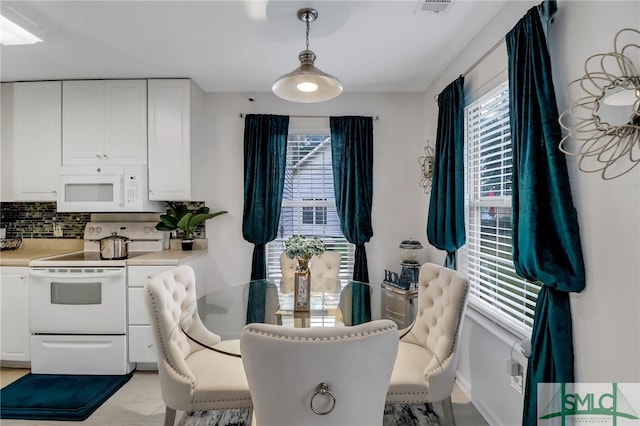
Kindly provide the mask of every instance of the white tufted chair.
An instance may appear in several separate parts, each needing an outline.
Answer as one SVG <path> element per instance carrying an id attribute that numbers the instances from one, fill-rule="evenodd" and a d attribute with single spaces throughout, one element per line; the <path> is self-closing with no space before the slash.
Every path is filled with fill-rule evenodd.
<path id="1" fill-rule="evenodd" d="M 468 289 L 468 279 L 458 272 L 442 266 L 426 263 L 421 268 L 419 273 L 417 317 L 411 327 L 401 331 L 400 343 L 387 397 L 387 402 L 417 403 L 422 402 L 442 402 L 445 425 L 455 426 L 451 401 L 457 365 L 458 353 L 457 349 Z"/>
<path id="2" fill-rule="evenodd" d="M 340 293 L 340 283 L 338 279 L 341 261 L 341 256 L 340 252 L 334 251 L 327 251 L 319 256 L 312 256 L 310 263 L 311 288 L 312 292 Z M 280 257 L 280 263 L 282 276 L 281 285 L 281 293 L 292 293 L 294 290 L 294 275 L 297 265 L 297 260 L 288 258 L 284 251 Z"/>
<path id="3" fill-rule="evenodd" d="M 244 328 L 240 338 L 242 356 L 254 404 L 254 426 L 361 426 L 382 425 L 386 394 L 398 344 L 398 334 L 396 324 L 389 320 L 378 320 L 353 327 L 337 328 L 292 328 L 261 324 L 249 324 Z M 316 411 L 328 411 L 331 404 L 330 397 L 326 394 L 313 395 L 320 383 L 326 383 L 335 398 L 335 405 L 332 411 L 325 415 L 314 414 L 310 406 L 313 397 L 313 406 Z"/>
<path id="4" fill-rule="evenodd" d="M 164 426 L 174 425 L 176 409 L 190 412 L 199 410 L 252 407 L 251 398 L 242 362 L 239 358 L 220 353 L 204 348 L 187 338 L 180 326 L 180 319 L 183 308 L 196 300 L 194 270 L 185 264 L 152 277 L 146 284 L 146 303 L 151 318 L 155 341 L 158 352 L 158 369 L 160 380 L 162 398 L 166 406 Z M 206 339 L 206 344 L 214 345 L 220 341 L 219 336 L 207 331 L 203 323 L 199 322 L 188 326 L 202 328 L 198 335 Z"/>
<path id="5" fill-rule="evenodd" d="M 286 252 L 282 252 L 280 256 L 280 264 L 281 272 L 282 276 L 280 285 L 280 289 L 282 293 L 294 293 L 294 274 L 296 270 L 297 264 L 297 260 L 288 258 Z"/>

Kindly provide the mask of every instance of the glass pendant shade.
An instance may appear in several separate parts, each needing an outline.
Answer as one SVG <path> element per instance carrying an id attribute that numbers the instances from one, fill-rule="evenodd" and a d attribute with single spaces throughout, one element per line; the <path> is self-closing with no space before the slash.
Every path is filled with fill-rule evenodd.
<path id="1" fill-rule="evenodd" d="M 314 64 L 316 57 L 315 53 L 308 49 L 308 45 L 309 23 L 313 21 L 317 18 L 317 11 L 314 9 L 300 9 L 298 12 L 298 18 L 307 24 L 307 34 L 306 41 L 307 49 L 300 52 L 299 58 L 301 65 L 293 71 L 278 78 L 271 87 L 274 94 L 281 98 L 291 102 L 308 103 L 322 102 L 333 99 L 341 94 L 343 90 L 343 86 L 337 78 L 316 68 Z"/>

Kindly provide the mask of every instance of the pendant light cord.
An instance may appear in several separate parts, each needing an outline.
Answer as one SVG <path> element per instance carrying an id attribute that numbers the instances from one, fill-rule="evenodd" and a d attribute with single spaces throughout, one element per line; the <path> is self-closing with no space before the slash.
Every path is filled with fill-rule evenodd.
<path id="1" fill-rule="evenodd" d="M 306 31 L 306 50 L 309 50 L 309 42 L 310 24 L 310 15 L 307 13 L 306 15 L 305 13 Z"/>

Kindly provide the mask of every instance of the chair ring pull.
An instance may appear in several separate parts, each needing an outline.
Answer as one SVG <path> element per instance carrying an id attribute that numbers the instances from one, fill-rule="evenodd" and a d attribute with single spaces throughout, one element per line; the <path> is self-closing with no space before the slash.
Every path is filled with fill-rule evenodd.
<path id="1" fill-rule="evenodd" d="M 316 390 L 313 395 L 310 402 L 310 407 L 313 412 L 317 415 L 324 415 L 328 414 L 332 412 L 335 406 L 336 401 L 334 396 L 330 390 L 328 384 L 324 383 L 320 383 L 316 388 Z M 319 411 L 314 408 L 314 398 L 319 395 L 328 395 L 331 399 L 331 406 L 327 409 L 323 411 Z"/>

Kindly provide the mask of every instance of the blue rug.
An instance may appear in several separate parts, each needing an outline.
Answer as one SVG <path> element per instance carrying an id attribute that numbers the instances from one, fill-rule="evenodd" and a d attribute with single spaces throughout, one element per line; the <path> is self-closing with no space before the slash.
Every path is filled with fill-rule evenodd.
<path id="1" fill-rule="evenodd" d="M 102 404 L 127 382 L 133 374 L 115 376 L 107 375 L 57 375 L 33 374 L 29 373 L 0 390 L 0 419 L 81 421 L 86 419 Z"/>

